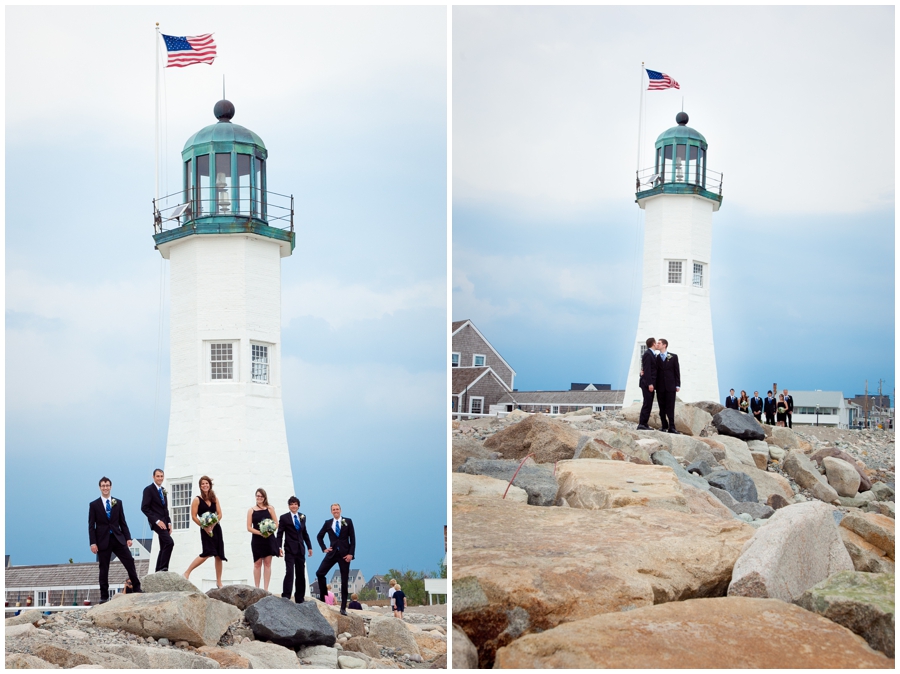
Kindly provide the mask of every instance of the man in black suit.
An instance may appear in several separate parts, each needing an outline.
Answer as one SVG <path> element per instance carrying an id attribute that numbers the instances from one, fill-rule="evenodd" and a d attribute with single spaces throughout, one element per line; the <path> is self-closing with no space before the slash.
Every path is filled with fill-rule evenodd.
<path id="1" fill-rule="evenodd" d="M 725 407 L 729 409 L 739 410 L 739 403 L 737 397 L 734 395 L 735 393 L 734 389 L 730 389 L 730 395 L 726 398 L 726 402 Z"/>
<path id="2" fill-rule="evenodd" d="M 764 410 L 766 418 L 765 423 L 769 425 L 775 425 L 775 417 L 777 405 L 777 401 L 775 399 L 771 390 L 767 392 L 767 397 L 764 402 Z"/>
<path id="3" fill-rule="evenodd" d="M 755 420 L 761 424 L 762 420 L 763 401 L 759 396 L 758 391 L 754 391 L 754 397 L 750 401 L 750 407 Z"/>
<path id="4" fill-rule="evenodd" d="M 132 540 L 125 518 L 122 502 L 110 497 L 111 481 L 108 477 L 102 477 L 99 482 L 101 497 L 89 503 L 89 538 L 91 551 L 99 556 L 99 579 L 101 603 L 109 601 L 109 587 L 108 578 L 111 555 L 115 554 L 124 566 L 132 583 L 134 593 L 142 593 L 141 586 L 130 550 Z"/>
<path id="5" fill-rule="evenodd" d="M 677 355 L 673 353 L 668 353 L 668 344 L 667 340 L 660 338 L 657 342 L 660 352 L 658 357 L 657 396 L 660 412 L 661 430 L 668 433 L 679 434 L 675 426 L 674 413 L 676 394 L 680 389 L 680 368 Z"/>
<path id="6" fill-rule="evenodd" d="M 788 394 L 788 390 L 785 388 L 783 391 L 784 399 L 787 406 L 786 419 L 787 417 L 787 424 L 789 428 L 792 428 L 792 414 L 794 407 L 793 402 L 793 398 Z"/>
<path id="7" fill-rule="evenodd" d="M 347 615 L 346 610 L 348 598 L 348 579 L 350 563 L 355 554 L 355 534 L 352 522 L 349 518 L 341 518 L 341 506 L 336 503 L 331 506 L 332 518 L 325 522 L 317 536 L 317 540 L 325 556 L 316 573 L 319 589 L 323 596 L 327 584 L 326 575 L 334 565 L 338 564 L 341 576 L 341 615 Z M 325 533 L 329 536 L 330 546 L 326 548 L 324 542 Z"/>
<path id="8" fill-rule="evenodd" d="M 639 418 L 637 430 L 651 430 L 648 423 L 652 408 L 657 377 L 657 368 L 658 364 L 656 348 L 656 340 L 651 337 L 646 340 L 646 349 L 642 356 L 641 363 L 642 361 L 639 384 L 643 395 L 643 402 Z"/>
<path id="9" fill-rule="evenodd" d="M 156 572 L 167 571 L 174 544 L 171 534 L 172 525 L 169 513 L 167 492 L 162 486 L 164 479 L 164 472 L 158 468 L 153 471 L 154 484 L 148 485 L 143 492 L 141 510 L 147 518 L 151 529 L 158 534 L 159 550 L 155 570 Z"/>
<path id="10" fill-rule="evenodd" d="M 277 539 L 279 555 L 285 557 L 285 575 L 282 594 L 283 598 L 290 599 L 294 583 L 294 577 L 296 573 L 296 588 L 295 599 L 296 603 L 303 603 L 305 591 L 304 581 L 305 573 L 304 544 L 309 556 L 312 556 L 311 544 L 306 525 L 306 516 L 299 512 L 300 501 L 295 495 L 288 498 L 289 512 L 282 515 L 279 519 Z"/>

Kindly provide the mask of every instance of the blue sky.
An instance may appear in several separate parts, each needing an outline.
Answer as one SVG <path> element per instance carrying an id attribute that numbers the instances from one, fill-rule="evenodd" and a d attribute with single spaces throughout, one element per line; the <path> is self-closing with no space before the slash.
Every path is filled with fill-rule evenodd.
<path id="1" fill-rule="evenodd" d="M 220 56 L 214 65 L 165 70 L 162 195 L 180 188 L 180 150 L 190 134 L 209 124 L 226 75 L 226 95 L 236 106 L 235 122 L 258 132 L 269 149 L 269 189 L 295 196 L 297 247 L 282 263 L 283 397 L 295 488 L 305 511 L 326 517 L 334 499 L 357 524 L 359 566 L 366 577 L 394 568 L 435 569 L 443 556 L 443 528 L 446 523 L 446 9 L 439 7 L 375 8 L 282 7 L 278 8 L 14 8 L 6 10 L 6 552 L 15 564 L 91 561 L 84 519 L 100 475 L 110 475 L 135 535 L 147 524 L 139 510 L 140 491 L 164 459 L 169 406 L 168 320 L 164 324 L 159 378 L 157 368 L 161 260 L 153 247 L 151 205 L 154 194 L 154 22 L 168 35 L 215 33 Z M 32 524 L 37 502 L 54 509 L 52 534 Z"/>
<path id="2" fill-rule="evenodd" d="M 881 377 L 886 394 L 894 388 L 894 145 L 894 7 L 711 7 L 456 7 L 453 11 L 453 320 L 471 319 L 516 370 L 518 389 L 565 389 L 573 382 L 596 382 L 624 388 L 639 312 L 643 236 L 641 212 L 634 202 L 634 168 L 650 166 L 655 138 L 672 125 L 681 105 L 709 143 L 709 168 L 724 173 L 723 206 L 713 217 L 711 303 L 720 392 L 724 398 L 729 388 L 765 391 L 774 382 L 793 390 L 841 390 L 848 397 L 874 388 Z M 682 89 L 646 92 L 639 152 L 640 63 L 676 78 Z"/>

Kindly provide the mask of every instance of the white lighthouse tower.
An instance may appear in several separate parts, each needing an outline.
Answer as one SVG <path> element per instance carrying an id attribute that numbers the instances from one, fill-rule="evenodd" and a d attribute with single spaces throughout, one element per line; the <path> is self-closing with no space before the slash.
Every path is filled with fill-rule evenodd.
<path id="1" fill-rule="evenodd" d="M 642 298 L 636 338 L 634 342 L 623 403 L 628 406 L 642 399 L 639 383 L 641 357 L 648 337 L 668 339 L 670 351 L 679 355 L 682 385 L 678 397 L 685 402 L 719 399 L 710 307 L 710 280 L 712 215 L 721 206 L 721 175 L 707 169 L 707 142 L 703 135 L 687 126 L 688 115 L 681 111 L 676 117 L 677 125 L 662 133 L 655 142 L 655 161 L 653 167 L 638 172 L 636 201 L 645 214 Z"/>
<path id="2" fill-rule="evenodd" d="M 295 244 L 292 198 L 268 192 L 266 172 L 267 148 L 254 132 L 231 122 L 235 110 L 231 102 L 222 99 L 213 108 L 218 122 L 200 130 L 187 141 L 182 152 L 183 190 L 155 203 L 154 241 L 161 255 L 170 261 L 171 315 L 171 409 L 164 469 L 175 544 L 168 571 L 183 573 L 201 550 L 201 529 L 191 521 L 190 507 L 201 476 L 209 476 L 223 512 L 222 527 L 225 555 L 222 578 L 224 584 L 253 584 L 253 560 L 246 520 L 258 488 L 264 488 L 278 515 L 288 510 L 287 499 L 294 494 L 303 499 L 294 486 L 285 429 L 281 389 L 281 259 L 291 255 Z M 215 559 L 210 559 L 191 573 L 191 581 L 205 591 L 215 586 Z M 272 562 L 270 591 L 280 594 L 285 562 L 276 556 Z M 154 569 L 158 546 L 155 541 L 149 567 Z"/>

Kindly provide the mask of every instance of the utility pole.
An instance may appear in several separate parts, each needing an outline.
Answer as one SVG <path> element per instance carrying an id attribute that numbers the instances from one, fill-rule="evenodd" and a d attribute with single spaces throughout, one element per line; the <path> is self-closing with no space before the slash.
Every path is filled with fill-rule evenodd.
<path id="1" fill-rule="evenodd" d="M 865 391 L 864 400 L 865 408 L 864 406 L 865 412 L 865 428 L 868 430 L 869 425 L 868 424 L 869 420 L 868 415 L 868 390 L 867 379 L 865 382 Z"/>

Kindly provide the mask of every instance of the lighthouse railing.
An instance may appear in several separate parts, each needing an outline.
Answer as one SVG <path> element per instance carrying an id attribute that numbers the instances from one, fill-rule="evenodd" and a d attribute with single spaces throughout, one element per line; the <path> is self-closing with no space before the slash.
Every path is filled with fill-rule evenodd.
<path id="1" fill-rule="evenodd" d="M 658 171 L 655 167 L 651 167 L 638 170 L 636 174 L 636 192 L 644 192 L 669 184 L 694 185 L 709 192 L 721 195 L 723 174 L 718 172 L 707 169 L 698 173 L 695 167 L 691 166 L 686 171 L 672 170 L 671 166 L 667 164 L 665 172 Z"/>
<path id="2" fill-rule="evenodd" d="M 153 232 L 157 234 L 173 230 L 203 219 L 212 217 L 254 220 L 273 228 L 294 232 L 294 202 L 293 195 L 286 195 L 270 191 L 257 191 L 257 200 L 245 199 L 231 200 L 219 195 L 213 198 L 202 199 L 182 190 L 153 200 Z"/>

